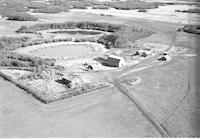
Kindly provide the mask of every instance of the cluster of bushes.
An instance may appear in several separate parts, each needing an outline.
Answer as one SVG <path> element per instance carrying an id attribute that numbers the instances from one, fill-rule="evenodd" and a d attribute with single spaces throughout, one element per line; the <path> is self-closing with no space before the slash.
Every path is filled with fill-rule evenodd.
<path id="1" fill-rule="evenodd" d="M 11 51 L 17 48 L 21 47 L 21 45 L 28 42 L 29 40 L 30 42 L 30 38 L 28 37 L 19 37 L 21 38 L 17 37 L 1 37 L 0 40 L 0 51 L 4 50 Z"/>
<path id="2" fill-rule="evenodd" d="M 145 9 L 139 9 L 138 12 L 147 12 L 147 10 Z"/>
<path id="3" fill-rule="evenodd" d="M 76 42 L 88 42 L 86 41 L 91 42 L 96 42 L 98 40 L 93 37 L 90 38 L 77 38 L 73 41 Z"/>
<path id="4" fill-rule="evenodd" d="M 188 33 L 199 34 L 200 34 L 200 25 L 185 25 L 184 27 L 179 29 L 178 31 L 183 31 Z"/>
<path id="5" fill-rule="evenodd" d="M 11 20 L 24 21 L 35 21 L 39 19 L 27 13 L 19 12 L 12 12 L 14 13 L 10 13 L 5 16 L 8 17 L 7 20 Z"/>
<path id="6" fill-rule="evenodd" d="M 123 10 L 127 10 L 142 9 L 151 9 L 158 8 L 159 6 L 159 4 L 157 3 L 148 2 L 136 1 L 131 2 L 133 1 L 128 1 L 126 2 L 113 2 L 107 3 L 107 5 L 113 8 Z"/>
<path id="7" fill-rule="evenodd" d="M 17 67 L 34 67 L 36 65 L 37 61 L 42 61 L 42 60 L 44 61 L 44 65 L 49 66 L 54 66 L 55 64 L 55 60 L 51 59 L 44 59 L 37 57 L 32 57 L 30 56 L 17 54 L 13 52 L 7 52 L 3 51 L 3 53 L 1 50 L 0 55 L 1 55 L 0 58 L 1 58 L 0 61 L 0 66 Z"/>
<path id="8" fill-rule="evenodd" d="M 53 59 L 44 59 L 37 57 L 32 57 L 30 56 L 17 54 L 13 52 L 0 52 L 1 56 L 0 62 L 0 66 L 17 67 L 32 67 L 36 66 L 38 61 L 43 61 L 44 65 L 49 66 L 54 66 L 55 64 L 55 60 Z"/>
<path id="9" fill-rule="evenodd" d="M 77 28 L 82 29 L 88 29 L 104 31 L 110 32 L 114 32 L 120 29 L 123 26 L 119 25 L 106 23 L 102 23 L 86 22 L 67 22 L 65 23 L 58 23 L 42 24 L 37 24 L 32 26 L 26 27 L 28 26 L 23 26 L 19 28 L 16 32 L 19 33 L 35 33 L 40 30 L 55 29 L 73 29 Z"/>
<path id="10" fill-rule="evenodd" d="M 175 10 L 175 12 L 180 12 L 193 13 L 200 13 L 200 9 L 199 9 L 195 8 L 197 9 L 193 9 L 183 10 Z"/>
<path id="11" fill-rule="evenodd" d="M 23 55 L 17 54 L 12 51 L 23 46 L 24 44 L 29 43 L 30 38 L 26 37 L 17 38 L 13 37 L 1 37 L 0 40 L 0 66 L 9 66 L 26 67 L 32 67 L 38 64 L 39 61 L 42 61 L 43 64 L 47 66 L 54 66 L 55 64 L 55 60 L 51 59 L 43 59 L 38 57 L 34 57 Z"/>
<path id="12" fill-rule="evenodd" d="M 55 78 L 57 76 L 59 76 L 55 74 L 60 72 L 55 72 L 57 71 L 47 67 L 45 67 L 45 61 L 44 63 L 41 59 L 38 63 L 37 61 L 36 67 L 35 65 L 32 69 L 32 74 L 24 75 L 19 78 L 23 80 L 27 79 L 31 80 L 36 79 L 51 80 Z"/>
<path id="13" fill-rule="evenodd" d="M 57 13 L 65 11 L 68 11 L 68 8 L 67 7 L 53 6 L 49 6 L 47 7 L 36 9 L 33 10 L 33 13 Z"/>
<path id="14" fill-rule="evenodd" d="M 47 43 L 58 42 L 65 42 L 72 41 L 72 38 L 56 38 L 58 39 L 53 39 L 39 40 L 35 40 L 30 42 L 24 43 L 20 46 L 23 47 L 24 47 L 36 45 Z"/>
<path id="15" fill-rule="evenodd" d="M 124 48 L 131 47 L 136 40 L 147 37 L 153 34 L 154 32 L 149 30 L 137 28 L 135 27 L 124 27 L 122 28 L 118 31 L 114 33 L 109 35 L 105 35 L 98 39 L 98 42 L 106 46 L 106 48 Z"/>
<path id="16" fill-rule="evenodd" d="M 4 1 L 0 8 L 0 14 L 4 17 L 9 17 L 6 19 L 10 20 L 25 21 L 34 21 L 38 20 L 37 18 L 25 12 L 31 11 L 30 10 L 27 6 L 29 2 L 24 0 L 19 1 L 13 0 L 14 1 L 8 0 L 8 1 Z"/>

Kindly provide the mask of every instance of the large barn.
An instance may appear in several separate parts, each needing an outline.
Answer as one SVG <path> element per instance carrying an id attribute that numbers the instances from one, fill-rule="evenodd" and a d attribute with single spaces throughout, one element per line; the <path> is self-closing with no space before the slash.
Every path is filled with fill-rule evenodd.
<path id="1" fill-rule="evenodd" d="M 123 57 L 113 55 L 109 55 L 107 60 L 107 64 L 110 66 L 115 67 L 121 67 L 125 65 L 125 61 Z"/>

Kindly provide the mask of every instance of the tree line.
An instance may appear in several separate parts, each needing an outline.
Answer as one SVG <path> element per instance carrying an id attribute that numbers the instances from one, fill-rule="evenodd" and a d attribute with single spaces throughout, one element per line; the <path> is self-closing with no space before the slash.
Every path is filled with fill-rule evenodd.
<path id="1" fill-rule="evenodd" d="M 30 38 L 28 37 L 1 37 L 0 40 L 0 66 L 9 66 L 26 67 L 33 67 L 41 64 L 43 65 L 50 66 L 54 66 L 55 64 L 55 60 L 51 59 L 45 59 L 37 57 L 35 57 L 24 55 L 18 54 L 12 51 L 23 46 L 23 44 L 30 42 Z"/>
<path id="2" fill-rule="evenodd" d="M 77 28 L 82 29 L 88 29 L 104 31 L 109 32 L 114 32 L 118 30 L 122 27 L 124 27 L 121 25 L 105 23 L 86 22 L 67 22 L 65 23 L 52 23 L 42 24 L 38 24 L 30 26 L 26 27 L 28 26 L 23 26 L 19 28 L 16 32 L 19 33 L 36 33 L 37 31 L 51 29 L 73 29 Z"/>

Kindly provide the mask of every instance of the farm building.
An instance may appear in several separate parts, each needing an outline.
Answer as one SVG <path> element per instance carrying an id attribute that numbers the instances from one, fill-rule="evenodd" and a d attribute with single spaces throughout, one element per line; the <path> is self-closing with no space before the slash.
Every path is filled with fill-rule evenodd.
<path id="1" fill-rule="evenodd" d="M 125 65 L 126 63 L 123 57 L 118 56 L 114 55 L 105 55 L 107 56 L 102 56 L 98 57 L 98 61 L 103 64 L 107 66 L 116 67 L 121 67 Z"/>
<path id="2" fill-rule="evenodd" d="M 57 81 L 57 82 L 65 85 L 70 88 L 73 88 L 81 84 L 82 84 L 83 80 L 79 77 L 75 75 L 71 75 L 67 76 L 63 76 L 62 79 L 58 80 Z"/>
<path id="3" fill-rule="evenodd" d="M 158 60 L 163 61 L 169 61 L 171 58 L 167 55 L 163 55 L 165 56 L 161 56 Z"/>
<path id="4" fill-rule="evenodd" d="M 123 57 L 113 55 L 109 55 L 107 60 L 107 64 L 110 66 L 117 67 L 121 67 L 125 65 L 125 61 Z"/>

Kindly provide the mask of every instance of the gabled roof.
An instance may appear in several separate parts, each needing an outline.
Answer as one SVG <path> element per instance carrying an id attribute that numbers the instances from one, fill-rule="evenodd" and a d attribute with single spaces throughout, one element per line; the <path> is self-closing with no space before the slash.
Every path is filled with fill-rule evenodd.
<path id="1" fill-rule="evenodd" d="M 108 58 L 111 58 L 120 60 L 124 60 L 124 58 L 119 56 L 113 55 L 109 55 Z"/>

